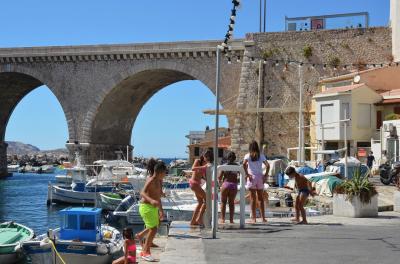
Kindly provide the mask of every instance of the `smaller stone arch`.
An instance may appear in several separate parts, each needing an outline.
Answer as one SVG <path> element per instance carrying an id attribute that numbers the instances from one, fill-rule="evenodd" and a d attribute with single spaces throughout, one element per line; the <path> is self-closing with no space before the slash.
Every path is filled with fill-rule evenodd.
<path id="1" fill-rule="evenodd" d="M 15 108 L 22 99 L 31 91 L 43 85 L 46 85 L 56 98 L 62 108 L 67 121 L 68 133 L 70 137 L 74 138 L 75 131 L 72 129 L 73 115 L 66 106 L 65 108 L 60 91 L 55 83 L 44 73 L 40 71 L 36 71 L 34 68 L 21 66 L 22 65 L 12 65 L 8 64 L 1 68 L 0 69 L 0 105 L 1 109 L 0 120 L 0 141 L 4 141 L 5 132 L 10 117 Z"/>
<path id="2" fill-rule="evenodd" d="M 18 104 L 28 93 L 42 85 L 47 84 L 51 92 L 55 95 L 63 110 L 67 120 L 68 129 L 70 134 L 72 132 L 69 120 L 72 120 L 70 113 L 63 108 L 62 102 L 57 95 L 57 91 L 53 87 L 51 83 L 40 73 L 28 68 L 13 66 L 15 65 L 5 65 L 0 72 L 0 178 L 7 175 L 7 145 L 5 142 L 5 138 L 6 128 L 13 111 Z"/>

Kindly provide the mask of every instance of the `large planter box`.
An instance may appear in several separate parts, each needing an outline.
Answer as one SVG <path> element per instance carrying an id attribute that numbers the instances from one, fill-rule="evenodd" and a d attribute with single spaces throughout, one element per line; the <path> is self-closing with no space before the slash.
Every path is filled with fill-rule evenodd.
<path id="1" fill-rule="evenodd" d="M 378 217 L 378 198 L 377 200 L 378 194 L 371 198 L 371 203 L 367 204 L 363 204 L 358 197 L 354 197 L 351 201 L 347 201 L 345 195 L 341 194 L 335 194 L 333 198 L 333 215 L 338 216 L 358 218 L 365 217 Z"/>
<path id="2" fill-rule="evenodd" d="M 393 197 L 394 195 L 394 211 L 399 212 L 400 212 L 400 191 L 395 191 Z"/>

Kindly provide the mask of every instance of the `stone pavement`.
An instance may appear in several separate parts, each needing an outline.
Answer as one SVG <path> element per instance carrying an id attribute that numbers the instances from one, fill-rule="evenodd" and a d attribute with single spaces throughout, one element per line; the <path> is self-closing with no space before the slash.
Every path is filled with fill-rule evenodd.
<path id="1" fill-rule="evenodd" d="M 153 257 L 158 261 L 160 260 L 160 255 L 164 252 L 167 240 L 167 237 L 163 236 L 159 236 L 161 237 L 157 237 L 154 239 L 154 243 L 160 247 L 156 248 L 151 248 L 151 252 Z M 137 259 L 138 263 L 148 263 L 140 258 L 139 253 L 141 252 L 141 248 L 138 248 L 137 251 Z"/>
<path id="2" fill-rule="evenodd" d="M 271 218 L 268 224 L 247 225 L 245 230 L 238 229 L 238 225 L 227 225 L 221 226 L 216 239 L 211 239 L 211 234 L 209 230 L 192 229 L 182 222 L 173 224 L 164 252 L 160 255 L 161 263 L 238 263 L 305 263 L 310 264 L 325 263 L 329 264 L 344 263 L 389 263 L 397 263 L 400 256 L 400 214 L 392 212 L 381 212 L 378 218 L 350 218 L 336 217 L 329 215 L 309 218 L 310 225 L 293 225 L 289 219 Z"/>

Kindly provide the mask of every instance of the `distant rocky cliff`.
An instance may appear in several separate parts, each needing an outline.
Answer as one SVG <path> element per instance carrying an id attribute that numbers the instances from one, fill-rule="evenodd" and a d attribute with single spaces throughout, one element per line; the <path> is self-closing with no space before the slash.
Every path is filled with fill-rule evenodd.
<path id="1" fill-rule="evenodd" d="M 66 149 L 45 150 L 41 150 L 37 147 L 30 144 L 26 144 L 21 142 L 7 141 L 6 143 L 8 144 L 7 153 L 9 155 L 22 155 L 43 154 L 63 154 L 67 155 L 68 153 Z"/>

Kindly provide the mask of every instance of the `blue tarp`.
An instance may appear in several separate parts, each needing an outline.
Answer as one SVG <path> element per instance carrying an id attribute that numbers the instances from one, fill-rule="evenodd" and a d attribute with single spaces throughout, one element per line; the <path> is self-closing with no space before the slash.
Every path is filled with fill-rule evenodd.
<path id="1" fill-rule="evenodd" d="M 308 166 L 302 166 L 304 167 L 300 167 L 296 169 L 297 172 L 301 174 L 306 175 L 316 173 L 318 173 L 318 170 L 316 169 L 314 169 Z"/>

